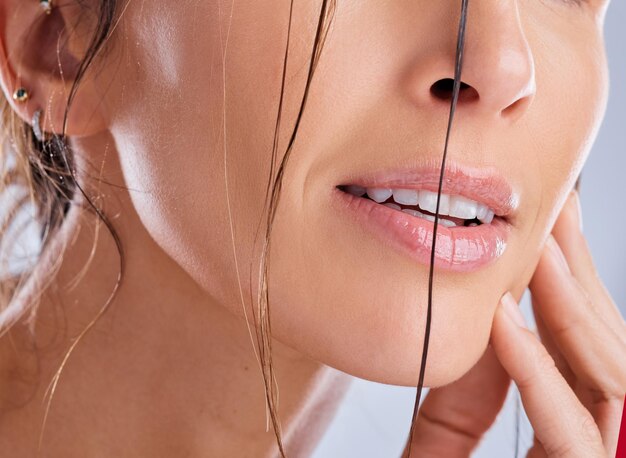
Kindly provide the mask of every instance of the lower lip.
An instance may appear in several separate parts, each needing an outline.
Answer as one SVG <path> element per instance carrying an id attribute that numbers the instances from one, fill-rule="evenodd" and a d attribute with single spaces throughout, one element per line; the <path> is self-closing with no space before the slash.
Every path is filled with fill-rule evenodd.
<path id="1" fill-rule="evenodd" d="M 355 196 L 335 188 L 335 201 L 343 211 L 355 218 L 357 223 L 369 230 L 396 249 L 422 264 L 430 265 L 434 226 L 434 222 L 405 213 L 364 198 Z M 507 246 L 507 237 L 511 226 L 500 218 L 495 218 L 491 223 L 472 227 L 466 226 L 446 227 L 438 224 L 434 267 L 440 270 L 460 272 L 473 272 L 492 263 L 502 256 Z"/>

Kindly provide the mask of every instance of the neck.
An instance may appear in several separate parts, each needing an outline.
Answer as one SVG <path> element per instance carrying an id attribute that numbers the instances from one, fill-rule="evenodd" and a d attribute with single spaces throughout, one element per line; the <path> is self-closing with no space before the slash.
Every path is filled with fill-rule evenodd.
<path id="1" fill-rule="evenodd" d="M 106 215 L 119 215 L 112 221 L 124 246 L 125 272 L 116 295 L 67 360 L 52 399 L 42 441 L 42 450 L 51 456 L 134 456 L 177 455 L 200 456 L 278 456 L 278 450 L 271 424 L 266 432 L 266 405 L 262 377 L 245 321 L 229 312 L 197 284 L 152 239 L 140 221 L 125 188 L 107 188 Z M 7 422 L 20 430 L 10 435 L 24 444 L 10 442 L 27 456 L 37 444 L 45 406 L 44 393 L 72 342 L 101 311 L 116 284 L 120 267 L 119 251 L 105 226 L 83 206 L 73 205 L 55 244 L 46 252 L 38 270 L 61 260 L 60 266 L 44 290 L 33 326 L 39 364 L 37 388 L 27 406 L 5 415 L 18 415 L 21 421 Z M 302 456 L 310 453 L 328 425 L 349 383 L 349 377 L 302 355 L 274 339 L 273 358 L 280 395 L 278 410 L 286 455 Z M 28 333 L 23 319 L 10 333 L 23 343 Z M 33 359 L 26 348 L 13 359 L 20 365 Z M 37 289 L 33 280 L 20 299 L 31 298 Z"/>

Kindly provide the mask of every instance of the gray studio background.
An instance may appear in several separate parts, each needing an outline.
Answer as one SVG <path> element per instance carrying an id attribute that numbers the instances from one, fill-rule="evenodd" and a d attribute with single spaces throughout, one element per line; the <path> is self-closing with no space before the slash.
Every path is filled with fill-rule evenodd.
<path id="1" fill-rule="evenodd" d="M 581 188 L 584 230 L 589 242 L 600 275 L 622 312 L 626 316 L 626 207 L 623 200 L 626 196 L 626 89 L 626 1 L 614 0 L 608 10 L 605 31 L 611 75 L 610 99 L 604 123 L 584 170 Z M 356 379 L 337 415 L 315 453 L 314 458 L 390 458 L 400 457 L 404 441 L 408 433 L 415 394 L 414 388 L 388 386 Z M 515 413 L 516 391 L 511 389 L 504 408 L 497 420 L 473 456 L 477 458 L 498 457 L 513 457 L 515 445 Z M 526 417 L 522 416 L 520 439 L 520 451 L 524 451 L 532 444 L 532 429 Z M 527 318 L 531 315 L 527 294 L 521 304 Z"/>

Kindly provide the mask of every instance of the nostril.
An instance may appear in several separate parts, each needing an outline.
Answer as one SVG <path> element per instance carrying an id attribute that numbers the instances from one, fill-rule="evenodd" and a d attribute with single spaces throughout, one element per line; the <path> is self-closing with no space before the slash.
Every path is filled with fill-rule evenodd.
<path id="1" fill-rule="evenodd" d="M 449 101 L 452 99 L 454 80 L 450 78 L 445 78 L 437 81 L 431 86 L 430 91 L 433 96 L 437 99 L 445 101 Z M 458 102 L 470 102 L 478 99 L 480 94 L 471 86 L 461 81 Z"/>
<path id="2" fill-rule="evenodd" d="M 505 117 L 513 117 L 517 115 L 515 114 L 520 114 L 524 112 L 531 101 L 532 97 L 527 96 L 519 99 L 504 109 L 501 114 Z"/>
<path id="3" fill-rule="evenodd" d="M 454 80 L 449 78 L 437 80 L 431 87 L 431 93 L 436 97 L 440 99 L 445 100 L 450 99 L 452 95 Z M 461 90 L 464 86 L 468 86 L 465 83 L 461 82 Z"/>

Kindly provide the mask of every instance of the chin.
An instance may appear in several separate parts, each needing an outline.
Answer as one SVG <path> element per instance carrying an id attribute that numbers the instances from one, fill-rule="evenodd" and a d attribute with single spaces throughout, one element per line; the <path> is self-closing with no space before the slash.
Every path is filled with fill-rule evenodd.
<path id="1" fill-rule="evenodd" d="M 311 328 L 303 329 L 298 332 L 289 331 L 281 342 L 315 360 L 356 377 L 374 382 L 392 385 L 414 387 L 418 384 L 424 336 L 424 320 L 419 320 L 416 326 L 397 327 L 396 323 L 387 327 L 379 325 L 375 334 L 365 321 L 351 328 L 351 333 L 336 328 L 332 336 L 340 336 L 340 342 L 332 337 L 328 341 L 328 333 L 317 334 L 310 340 L 306 337 Z M 456 381 L 469 371 L 479 360 L 487 347 L 490 334 L 491 317 L 486 315 L 483 320 L 474 319 L 472 325 L 467 325 L 470 321 L 457 316 L 453 321 L 442 318 L 432 321 L 424 383 L 425 387 L 440 387 Z"/>
<path id="2" fill-rule="evenodd" d="M 452 342 L 435 338 L 431 335 L 428 351 L 426 370 L 424 376 L 424 386 L 435 388 L 449 384 L 457 380 L 467 373 L 478 361 L 486 349 L 488 342 L 488 338 L 465 342 L 457 340 Z M 377 367 L 369 366 L 369 370 L 361 371 L 352 375 L 379 383 L 401 386 L 409 386 L 416 387 L 419 380 L 419 371 L 421 364 L 421 344 L 417 351 L 407 354 L 404 359 L 388 365 Z"/>

